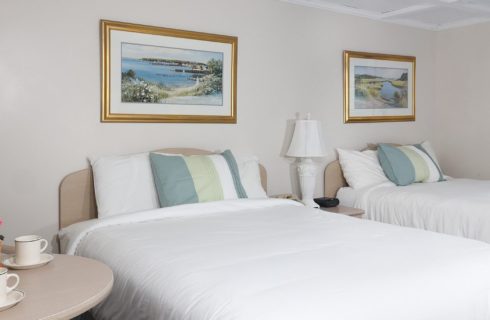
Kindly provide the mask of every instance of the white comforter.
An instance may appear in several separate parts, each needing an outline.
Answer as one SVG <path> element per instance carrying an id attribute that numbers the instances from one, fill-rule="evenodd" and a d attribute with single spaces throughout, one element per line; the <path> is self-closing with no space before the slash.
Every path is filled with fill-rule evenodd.
<path id="1" fill-rule="evenodd" d="M 65 251 L 101 260 L 111 267 L 115 276 L 114 288 L 108 299 L 93 311 L 97 319 L 158 319 L 173 320 L 250 319 L 393 320 L 477 320 L 490 319 L 489 305 L 490 281 L 490 246 L 484 243 L 455 237 L 357 219 L 298 206 L 293 202 L 282 200 L 237 200 L 203 204 L 187 205 L 96 220 L 71 226 L 59 232 Z"/>
<path id="2" fill-rule="evenodd" d="M 365 210 L 369 219 L 399 225 L 418 228 L 490 242 L 490 181 L 486 180 L 453 179 L 444 182 L 432 183 L 419 183 L 403 187 L 399 187 L 386 184 L 359 190 L 340 189 L 338 196 L 342 202 Z"/>

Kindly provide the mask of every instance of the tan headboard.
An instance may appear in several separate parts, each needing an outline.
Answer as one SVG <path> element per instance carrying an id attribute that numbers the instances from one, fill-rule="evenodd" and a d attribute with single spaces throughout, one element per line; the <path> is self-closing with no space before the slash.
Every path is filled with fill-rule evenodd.
<path id="1" fill-rule="evenodd" d="M 68 226 L 74 223 L 95 218 L 97 217 L 97 209 L 93 181 L 92 172 L 90 168 L 69 174 L 61 181 L 59 189 L 59 225 L 60 229 Z M 193 155 L 212 154 L 213 152 L 198 149 L 184 148 L 167 148 L 154 151 L 165 153 L 189 155 Z M 260 175 L 263 188 L 267 191 L 267 174 L 264 167 L 260 164 Z"/>
<path id="2" fill-rule="evenodd" d="M 324 176 L 324 196 L 329 197 L 335 197 L 339 189 L 348 186 L 344 178 L 340 164 L 338 160 L 335 160 L 327 165 L 325 169 Z"/>

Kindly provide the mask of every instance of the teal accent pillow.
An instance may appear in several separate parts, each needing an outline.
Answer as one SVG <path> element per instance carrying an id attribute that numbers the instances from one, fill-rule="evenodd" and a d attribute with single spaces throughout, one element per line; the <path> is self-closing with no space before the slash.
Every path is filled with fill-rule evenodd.
<path id="1" fill-rule="evenodd" d="M 199 202 L 199 199 L 195 189 L 191 175 L 183 157 L 179 156 L 169 156 L 150 153 L 150 161 L 152 169 L 156 191 L 159 199 L 160 207 L 174 206 L 174 205 Z"/>
<path id="2" fill-rule="evenodd" d="M 247 194 L 241 182 L 238 165 L 234 156 L 230 150 L 226 150 L 220 154 L 223 156 L 227 163 L 232 176 L 235 189 L 239 198 L 247 198 Z"/>
<path id="3" fill-rule="evenodd" d="M 399 186 L 404 186 L 415 182 L 419 182 L 423 183 L 444 181 L 444 177 L 438 164 L 422 144 L 413 145 L 395 146 L 387 144 L 380 144 L 378 150 L 378 158 L 381 166 L 387 178 Z"/>
<path id="4" fill-rule="evenodd" d="M 247 198 L 246 192 L 241 182 L 237 163 L 231 151 L 227 150 L 220 154 L 187 156 L 150 153 L 150 160 L 156 189 L 161 207 L 165 207 L 185 204 L 243 198 Z"/>
<path id="5" fill-rule="evenodd" d="M 380 144 L 378 148 L 378 158 L 381 166 L 384 172 L 388 179 L 394 183 L 399 186 L 404 186 L 409 185 L 415 182 L 415 169 L 410 160 L 399 148 L 386 144 Z"/>
<path id="6" fill-rule="evenodd" d="M 433 163 L 437 170 L 437 172 L 439 176 L 437 179 L 437 182 L 447 181 L 445 179 L 442 171 L 437 161 L 431 154 L 424 146 L 424 144 L 416 144 L 413 146 L 425 153 L 432 163 Z M 433 182 L 435 181 L 431 181 L 429 182 Z M 425 143 L 428 144 L 428 142 Z"/>

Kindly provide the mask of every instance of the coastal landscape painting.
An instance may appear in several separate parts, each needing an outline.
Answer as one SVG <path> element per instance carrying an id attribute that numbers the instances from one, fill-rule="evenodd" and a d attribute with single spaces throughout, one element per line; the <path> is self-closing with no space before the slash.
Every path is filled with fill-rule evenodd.
<path id="1" fill-rule="evenodd" d="M 102 99 L 101 122 L 159 122 L 204 123 L 236 123 L 237 82 L 237 51 L 238 41 L 237 37 L 119 22 L 101 20 L 102 70 Z"/>
<path id="2" fill-rule="evenodd" d="M 355 66 L 355 95 L 356 99 L 354 108 L 359 109 L 374 109 L 397 108 L 408 108 L 408 82 L 408 69 L 402 69 L 378 67 Z"/>
<path id="3" fill-rule="evenodd" d="M 129 43 L 122 43 L 121 50 L 121 92 L 121 99 L 123 103 L 158 103 L 192 105 L 209 105 L 220 106 L 224 103 L 222 94 L 223 86 L 223 54 L 219 52 L 212 52 L 144 45 Z"/>
<path id="4" fill-rule="evenodd" d="M 345 123 L 360 122 L 412 121 L 415 121 L 415 57 L 358 52 L 344 51 L 344 119 Z"/>

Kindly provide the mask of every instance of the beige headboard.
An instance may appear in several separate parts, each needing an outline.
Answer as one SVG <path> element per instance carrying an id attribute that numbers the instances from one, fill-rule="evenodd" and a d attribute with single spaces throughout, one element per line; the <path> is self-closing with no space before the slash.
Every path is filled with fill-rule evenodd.
<path id="1" fill-rule="evenodd" d="M 335 197 L 339 189 L 348 186 L 344 178 L 340 164 L 338 160 L 335 160 L 327 165 L 325 169 L 324 176 L 324 196 L 329 197 Z"/>
<path id="2" fill-rule="evenodd" d="M 97 209 L 94 190 L 92 172 L 90 168 L 69 174 L 61 181 L 59 189 L 59 225 L 60 229 L 68 226 L 74 223 L 95 218 L 97 217 Z M 212 154 L 213 152 L 198 149 L 184 148 L 165 148 L 154 152 L 159 152 L 175 154 L 191 155 Z M 263 188 L 267 191 L 267 174 L 264 167 L 260 164 L 260 175 Z"/>

